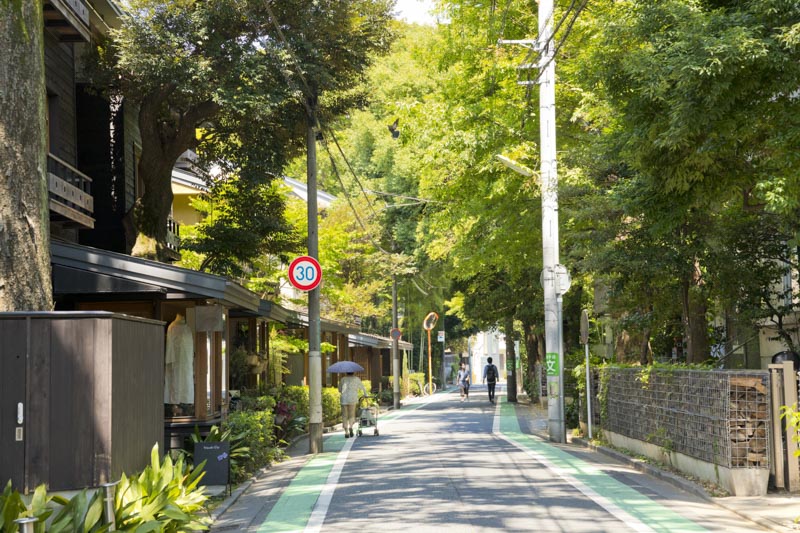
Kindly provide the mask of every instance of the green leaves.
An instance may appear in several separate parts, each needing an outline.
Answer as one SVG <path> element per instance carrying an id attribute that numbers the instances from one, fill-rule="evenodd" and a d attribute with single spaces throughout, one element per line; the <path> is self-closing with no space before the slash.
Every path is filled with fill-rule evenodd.
<path id="1" fill-rule="evenodd" d="M 176 532 L 184 530 L 208 530 L 209 519 L 205 515 L 204 504 L 207 498 L 203 488 L 198 488 L 198 484 L 203 475 L 202 468 L 192 468 L 185 465 L 183 457 L 179 456 L 175 463 L 169 456 L 159 459 L 158 444 L 151 450 L 151 464 L 135 478 L 123 475 L 117 488 L 115 505 L 118 529 L 138 532 L 153 531 Z"/>

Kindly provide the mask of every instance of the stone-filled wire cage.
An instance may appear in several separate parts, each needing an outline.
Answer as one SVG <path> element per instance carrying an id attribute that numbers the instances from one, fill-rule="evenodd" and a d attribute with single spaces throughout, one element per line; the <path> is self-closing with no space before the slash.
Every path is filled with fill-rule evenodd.
<path id="1" fill-rule="evenodd" d="M 644 368 L 617 368 L 607 367 L 601 369 L 600 401 L 601 425 L 604 430 L 656 445 L 668 452 L 677 452 L 717 465 L 734 468 L 767 468 L 769 444 L 769 377 L 767 372 L 751 371 L 714 371 Z"/>

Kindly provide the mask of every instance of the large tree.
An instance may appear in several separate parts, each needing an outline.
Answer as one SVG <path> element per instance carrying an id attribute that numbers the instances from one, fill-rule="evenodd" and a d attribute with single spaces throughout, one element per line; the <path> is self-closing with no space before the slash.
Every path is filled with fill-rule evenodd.
<path id="1" fill-rule="evenodd" d="M 320 106 L 322 113 L 337 114 L 360 100 L 361 95 L 353 92 L 375 53 L 385 50 L 391 39 L 388 29 L 390 1 L 317 2 L 295 1 L 267 2 L 260 0 L 214 0 L 203 2 L 192 0 L 137 0 L 130 2 L 129 15 L 104 51 L 110 74 L 105 81 L 139 107 L 139 125 L 143 139 L 139 172 L 145 191 L 128 216 L 136 237 L 131 249 L 135 255 L 160 256 L 164 246 L 167 219 L 171 203 L 171 169 L 178 156 L 190 147 L 203 151 L 203 144 L 236 146 L 240 154 L 237 163 L 271 167 L 272 173 L 260 176 L 267 182 L 280 172 L 287 157 L 298 147 L 307 114 L 300 101 Z"/>
<path id="2" fill-rule="evenodd" d="M 0 86 L 0 311 L 50 310 L 52 306 L 49 242 L 49 218 L 46 173 L 46 131 L 42 3 L 1 0 L 0 5 L 0 80 L 4 80 Z"/>

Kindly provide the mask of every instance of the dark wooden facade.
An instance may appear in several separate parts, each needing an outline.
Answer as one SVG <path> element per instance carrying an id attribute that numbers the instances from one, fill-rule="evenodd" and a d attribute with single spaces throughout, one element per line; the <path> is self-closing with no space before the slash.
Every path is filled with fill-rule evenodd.
<path id="1" fill-rule="evenodd" d="M 164 323 L 101 312 L 78 313 L 42 312 L 38 313 L 0 313 L 0 450 L 0 480 L 11 479 L 15 487 L 28 492 L 43 483 L 51 490 L 80 489 L 118 479 L 122 472 L 137 472 L 147 465 L 152 446 L 163 441 L 164 424 L 163 409 Z"/>

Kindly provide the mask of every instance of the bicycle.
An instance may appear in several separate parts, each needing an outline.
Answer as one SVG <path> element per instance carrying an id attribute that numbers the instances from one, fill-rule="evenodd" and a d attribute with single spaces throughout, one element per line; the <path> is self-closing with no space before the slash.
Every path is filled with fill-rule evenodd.
<path id="1" fill-rule="evenodd" d="M 431 394 L 435 394 L 437 390 L 437 386 L 435 382 L 433 384 L 432 382 L 432 387 L 433 391 L 431 393 L 429 389 L 429 384 L 427 383 L 423 386 L 422 391 L 423 396 L 426 396 Z"/>

